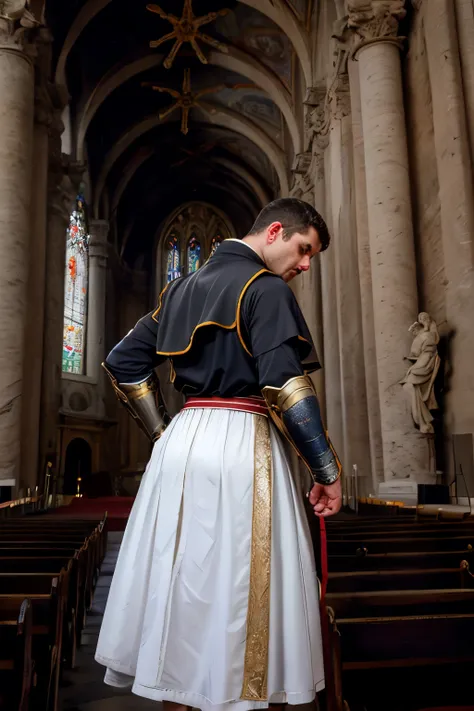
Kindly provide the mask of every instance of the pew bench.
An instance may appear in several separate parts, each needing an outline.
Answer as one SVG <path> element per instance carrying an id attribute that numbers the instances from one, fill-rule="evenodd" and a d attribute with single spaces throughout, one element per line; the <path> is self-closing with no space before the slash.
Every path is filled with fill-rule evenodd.
<path id="1" fill-rule="evenodd" d="M 335 622 L 340 639 L 340 656 L 343 679 L 344 696 L 351 708 L 358 708 L 357 704 L 363 702 L 368 711 L 415 711 L 429 704 L 468 704 L 474 702 L 474 693 L 471 682 L 474 647 L 472 641 L 474 633 L 474 614 L 448 614 L 428 616 L 407 616 L 351 618 L 340 618 Z"/>
<path id="2" fill-rule="evenodd" d="M 374 571 L 381 570 L 452 568 L 459 568 L 464 559 L 473 567 L 473 552 L 464 550 L 453 550 L 451 551 L 428 551 L 385 553 L 375 553 L 367 555 L 329 555 L 328 560 L 328 566 L 329 572 L 344 572 L 364 570 L 370 570 Z"/>
<path id="3" fill-rule="evenodd" d="M 56 711 L 57 705 L 62 652 L 64 609 L 68 583 L 67 576 L 62 574 L 53 578 L 44 576 L 36 580 L 36 592 L 32 591 L 27 594 L 32 610 L 31 639 L 31 655 L 34 663 L 36 674 L 36 687 L 33 694 L 35 708 L 47 711 Z M 0 621 L 7 621 L 17 614 L 25 597 L 25 592 L 15 592 L 7 593 L 3 592 L 0 596 Z M 26 586 L 23 578 L 16 587 L 21 589 L 21 582 L 26 587 L 34 587 L 31 580 Z M 4 579 L 0 581 L 0 589 L 4 590 L 5 586 Z M 15 588 L 13 584 L 8 587 Z"/>
<path id="4" fill-rule="evenodd" d="M 34 681 L 34 666 L 32 656 L 32 609 L 31 602 L 23 597 L 19 606 L 5 619 L 0 619 L 0 711 L 30 711 L 30 695 Z"/>
<path id="5" fill-rule="evenodd" d="M 328 578 L 327 593 L 349 593 L 390 590 L 443 589 L 474 588 L 474 579 L 468 574 L 464 568 L 437 568 L 432 569 L 357 571 L 330 573 Z"/>

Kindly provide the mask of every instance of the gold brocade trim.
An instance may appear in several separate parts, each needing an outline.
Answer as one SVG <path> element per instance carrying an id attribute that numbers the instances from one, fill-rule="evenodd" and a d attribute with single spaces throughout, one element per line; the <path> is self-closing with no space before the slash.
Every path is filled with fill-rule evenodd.
<path id="1" fill-rule="evenodd" d="M 268 696 L 267 683 L 269 642 L 271 549 L 272 497 L 272 461 L 269 422 L 267 417 L 255 416 L 254 486 L 253 492 L 252 534 L 249 594 L 247 618 L 247 628 L 243 683 L 241 699 L 255 701 L 266 701 Z"/>

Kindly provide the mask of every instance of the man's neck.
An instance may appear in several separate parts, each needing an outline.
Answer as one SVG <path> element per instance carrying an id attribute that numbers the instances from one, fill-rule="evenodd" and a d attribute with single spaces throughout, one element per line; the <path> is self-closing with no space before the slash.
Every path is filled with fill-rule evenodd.
<path id="1" fill-rule="evenodd" d="M 241 241 L 249 247 L 265 262 L 263 255 L 260 245 L 260 239 L 256 236 L 252 235 L 248 235 L 241 240 Z"/>

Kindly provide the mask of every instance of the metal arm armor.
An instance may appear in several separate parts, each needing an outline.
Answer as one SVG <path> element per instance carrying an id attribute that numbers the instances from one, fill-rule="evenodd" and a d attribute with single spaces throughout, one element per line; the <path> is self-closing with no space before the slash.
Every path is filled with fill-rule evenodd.
<path id="1" fill-rule="evenodd" d="M 283 434 L 296 450 L 299 456 L 309 469 L 314 482 L 323 485 L 329 485 L 335 482 L 341 474 L 342 468 L 336 453 L 323 427 L 317 395 L 312 382 L 309 376 L 298 376 L 287 381 L 282 388 L 278 388 L 267 386 L 263 388 L 262 393 L 268 407 L 272 419 Z"/>
<path id="2" fill-rule="evenodd" d="M 153 443 L 159 439 L 169 423 L 170 419 L 161 401 L 158 379 L 154 372 L 143 382 L 136 384 L 120 384 L 103 362 L 104 368 L 111 382 L 118 399 L 125 407 L 140 427 Z"/>

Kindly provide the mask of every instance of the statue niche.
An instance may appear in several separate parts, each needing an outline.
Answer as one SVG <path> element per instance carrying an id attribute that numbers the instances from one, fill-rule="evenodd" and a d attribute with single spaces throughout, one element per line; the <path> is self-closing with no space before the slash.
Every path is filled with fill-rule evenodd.
<path id="1" fill-rule="evenodd" d="M 432 424 L 433 418 L 431 411 L 439 408 L 438 407 L 434 391 L 434 384 L 440 365 L 440 360 L 437 347 L 439 342 L 439 336 L 437 325 L 427 312 L 422 312 L 418 315 L 418 319 L 410 326 L 409 331 L 414 336 L 409 356 L 405 359 L 413 363 L 408 369 L 401 383 L 409 401 L 413 420 L 420 433 L 427 434 L 434 434 L 434 429 Z"/>

